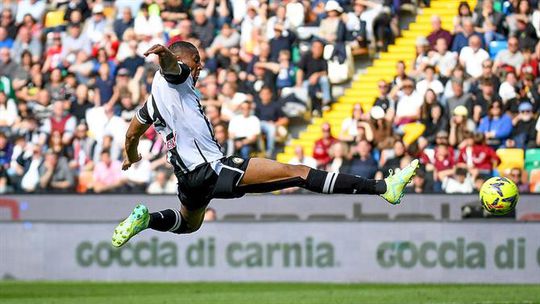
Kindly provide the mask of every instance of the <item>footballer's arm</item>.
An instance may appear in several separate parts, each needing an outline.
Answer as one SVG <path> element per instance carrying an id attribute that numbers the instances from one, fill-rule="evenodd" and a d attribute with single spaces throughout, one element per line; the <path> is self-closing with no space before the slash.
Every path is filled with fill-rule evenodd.
<path id="1" fill-rule="evenodd" d="M 137 162 L 141 160 L 141 156 L 138 152 L 138 146 L 140 137 L 145 133 L 150 126 L 150 124 L 144 124 L 140 122 L 137 118 L 133 118 L 131 121 L 126 134 L 125 144 L 125 148 L 126 158 L 122 165 L 122 170 L 127 170 L 132 164 Z"/>

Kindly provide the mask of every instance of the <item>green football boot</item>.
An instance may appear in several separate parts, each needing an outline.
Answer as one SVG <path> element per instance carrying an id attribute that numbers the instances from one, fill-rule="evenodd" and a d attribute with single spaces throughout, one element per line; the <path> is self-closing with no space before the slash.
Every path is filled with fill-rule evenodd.
<path id="1" fill-rule="evenodd" d="M 150 217 L 149 212 L 146 206 L 140 204 L 136 206 L 131 214 L 115 228 L 112 238 L 112 245 L 116 247 L 120 247 L 124 245 L 128 240 L 140 232 L 148 228 Z"/>
<path id="2" fill-rule="evenodd" d="M 392 204 L 399 204 L 404 194 L 404 189 L 411 180 L 416 173 L 419 166 L 419 161 L 415 158 L 408 166 L 401 170 L 397 169 L 394 174 L 390 169 L 390 175 L 384 179 L 387 187 L 387 191 L 381 195 L 385 200 Z"/>

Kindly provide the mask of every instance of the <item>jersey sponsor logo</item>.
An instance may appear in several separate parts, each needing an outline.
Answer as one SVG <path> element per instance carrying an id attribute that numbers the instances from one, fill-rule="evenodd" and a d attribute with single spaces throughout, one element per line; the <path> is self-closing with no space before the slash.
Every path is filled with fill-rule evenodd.
<path id="1" fill-rule="evenodd" d="M 176 137 L 174 132 L 170 134 L 167 137 L 166 146 L 167 150 L 171 150 L 175 148 L 176 146 Z"/>

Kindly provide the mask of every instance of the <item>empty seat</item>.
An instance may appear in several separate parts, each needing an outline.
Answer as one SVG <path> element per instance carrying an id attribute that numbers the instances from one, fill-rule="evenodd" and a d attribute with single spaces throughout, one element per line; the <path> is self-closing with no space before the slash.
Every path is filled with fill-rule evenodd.
<path id="1" fill-rule="evenodd" d="M 525 169 L 530 172 L 531 171 L 535 169 L 540 169 L 540 149 L 527 149 L 525 153 Z"/>
<path id="2" fill-rule="evenodd" d="M 298 221 L 299 219 L 298 215 L 294 214 L 262 214 L 260 217 L 261 220 L 268 221 Z"/>
<path id="3" fill-rule="evenodd" d="M 347 220 L 346 216 L 343 214 L 312 214 L 314 215 L 310 215 L 308 218 L 309 221 L 343 221 Z"/>
<path id="4" fill-rule="evenodd" d="M 489 53 L 491 58 L 494 59 L 500 51 L 501 51 L 508 48 L 508 44 L 507 41 L 491 41 L 489 45 Z"/>
<path id="5" fill-rule="evenodd" d="M 500 148 L 502 149 L 497 149 L 496 153 L 501 160 L 501 162 L 497 169 L 501 173 L 499 174 L 504 174 L 507 169 L 517 168 L 524 169 L 524 149 L 504 148 Z"/>
<path id="6" fill-rule="evenodd" d="M 60 10 L 55 10 L 57 11 L 51 11 L 47 12 L 45 16 L 45 20 L 44 24 L 46 28 L 49 28 L 58 26 L 64 24 L 64 11 Z"/>
<path id="7" fill-rule="evenodd" d="M 222 220 L 227 221 L 246 221 L 244 222 L 256 221 L 256 217 L 255 214 L 227 214 L 223 216 Z"/>
<path id="8" fill-rule="evenodd" d="M 394 219 L 396 220 L 407 221 L 416 221 L 435 220 L 434 215 L 430 214 L 422 214 L 412 213 L 408 213 L 406 214 L 397 214 Z"/>

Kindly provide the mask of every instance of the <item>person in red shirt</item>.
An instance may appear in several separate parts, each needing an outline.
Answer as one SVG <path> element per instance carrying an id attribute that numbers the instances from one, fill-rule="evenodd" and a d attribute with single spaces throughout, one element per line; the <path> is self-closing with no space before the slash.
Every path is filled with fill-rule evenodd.
<path id="1" fill-rule="evenodd" d="M 522 80 L 525 78 L 525 75 L 530 74 L 534 75 L 534 79 L 538 77 L 538 58 L 535 58 L 532 53 L 532 50 L 528 48 L 523 48 L 522 52 L 524 59 L 524 60 L 520 68 L 520 73 Z"/>
<path id="2" fill-rule="evenodd" d="M 334 143 L 338 142 L 338 140 L 332 136 L 331 131 L 331 125 L 325 122 L 322 126 L 322 131 L 323 135 L 322 138 L 316 141 L 314 146 L 313 153 L 313 157 L 317 162 L 317 166 L 320 168 L 324 168 L 332 160 L 328 153 L 330 148 Z"/>
<path id="3" fill-rule="evenodd" d="M 493 176 L 493 168 L 501 162 L 494 149 L 493 149 L 485 143 L 485 139 L 483 134 L 479 133 L 473 135 L 469 133 L 465 135 L 466 145 L 462 148 L 460 150 L 458 157 L 458 167 L 462 167 L 467 168 L 474 178 L 479 175 L 488 176 Z"/>

